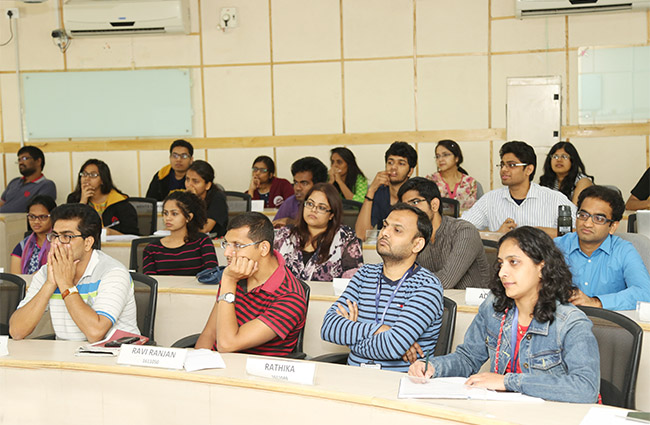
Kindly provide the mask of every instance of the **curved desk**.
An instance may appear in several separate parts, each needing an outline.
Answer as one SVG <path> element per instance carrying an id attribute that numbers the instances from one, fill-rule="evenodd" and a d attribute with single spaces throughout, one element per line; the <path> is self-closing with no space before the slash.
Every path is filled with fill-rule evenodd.
<path id="1" fill-rule="evenodd" d="M 319 363 L 316 367 L 315 384 L 311 386 L 294 384 L 249 376 L 245 371 L 246 354 L 223 354 L 227 368 L 194 372 L 177 371 L 116 365 L 116 358 L 96 357 L 75 357 L 73 353 L 79 343 L 70 341 L 9 341 L 10 356 L 0 358 L 0 410 L 3 423 L 58 423 L 74 424 L 155 423 L 200 423 L 283 424 L 302 423 L 330 425 L 334 422 L 355 423 L 361 421 L 375 425 L 402 423 L 415 425 L 460 423 L 475 424 L 578 424 L 592 405 L 557 403 L 517 403 L 456 400 L 402 400 L 396 398 L 400 373 Z"/>

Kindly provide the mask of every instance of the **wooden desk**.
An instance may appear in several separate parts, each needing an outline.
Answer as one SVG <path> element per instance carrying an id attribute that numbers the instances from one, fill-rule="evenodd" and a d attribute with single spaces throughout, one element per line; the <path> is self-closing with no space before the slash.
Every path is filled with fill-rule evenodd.
<path id="1" fill-rule="evenodd" d="M 301 385 L 250 376 L 245 373 L 246 354 L 223 354 L 227 368 L 189 372 L 117 365 L 116 358 L 96 357 L 75 357 L 73 353 L 79 342 L 25 340 L 9 342 L 10 356 L 0 358 L 0 409 L 4 423 L 38 424 L 48 423 L 85 424 L 145 423 L 150 424 L 185 423 L 217 424 L 230 423 L 250 424 L 262 422 L 266 425 L 302 423 L 330 425 L 337 420 L 348 423 L 397 424 L 449 424 L 456 423 L 496 425 L 517 423 L 531 425 L 555 423 L 578 424 L 593 405 L 585 405 L 549 402 L 537 403 L 516 403 L 457 400 L 397 400 L 398 383 L 403 374 L 392 372 L 320 363 L 316 365 L 315 385 Z"/>

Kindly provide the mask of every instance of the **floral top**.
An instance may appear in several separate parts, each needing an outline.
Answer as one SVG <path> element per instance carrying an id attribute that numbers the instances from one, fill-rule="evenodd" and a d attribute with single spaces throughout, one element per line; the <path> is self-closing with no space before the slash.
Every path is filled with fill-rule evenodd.
<path id="1" fill-rule="evenodd" d="M 305 265 L 303 261 L 303 255 L 297 235 L 291 235 L 292 226 L 287 226 L 280 229 L 275 237 L 274 247 L 284 258 L 287 266 L 296 277 L 308 281 L 331 281 L 335 278 L 350 278 L 363 264 L 363 255 L 361 243 L 354 232 L 348 226 L 342 225 L 334 237 L 329 250 L 329 257 L 322 263 L 316 263 L 320 248 L 319 246 Z"/>
<path id="2" fill-rule="evenodd" d="M 463 174 L 460 182 L 452 189 L 449 186 L 442 178 L 439 172 L 435 172 L 435 173 L 426 177 L 426 178 L 435 182 L 438 187 L 442 197 L 444 197 L 458 200 L 460 204 L 460 209 L 468 209 L 473 206 L 477 199 L 477 186 L 476 181 L 473 177 Z"/>

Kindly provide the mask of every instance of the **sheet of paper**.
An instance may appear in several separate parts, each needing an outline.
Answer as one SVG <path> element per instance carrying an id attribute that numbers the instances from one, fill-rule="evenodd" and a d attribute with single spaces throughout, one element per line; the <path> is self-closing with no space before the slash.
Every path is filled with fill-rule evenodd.
<path id="1" fill-rule="evenodd" d="M 581 425 L 627 425 L 640 424 L 640 422 L 628 421 L 625 417 L 627 412 L 620 409 L 616 409 L 602 406 L 592 407 L 585 416 L 581 422 Z"/>
<path id="2" fill-rule="evenodd" d="M 465 386 L 464 383 L 467 379 L 463 377 L 458 377 L 427 379 L 422 379 L 405 376 L 401 378 L 399 390 L 398 398 L 466 399 L 491 400 L 521 402 L 544 402 L 539 398 L 527 396 L 523 394 L 510 392 L 500 392 L 479 388 L 470 388 Z"/>
<path id="3" fill-rule="evenodd" d="M 5 356 L 9 355 L 8 346 L 8 335 L 3 335 L 1 336 L 0 337 L 0 356 Z"/>
<path id="4" fill-rule="evenodd" d="M 217 369 L 226 367 L 225 363 L 218 352 L 205 349 L 198 349 L 196 350 L 188 350 L 184 365 L 185 370 L 189 372 L 205 369 Z"/>
<path id="5" fill-rule="evenodd" d="M 106 241 L 109 242 L 130 241 L 138 238 L 141 236 L 135 235 L 124 234 L 122 235 L 109 235 L 106 237 Z"/>

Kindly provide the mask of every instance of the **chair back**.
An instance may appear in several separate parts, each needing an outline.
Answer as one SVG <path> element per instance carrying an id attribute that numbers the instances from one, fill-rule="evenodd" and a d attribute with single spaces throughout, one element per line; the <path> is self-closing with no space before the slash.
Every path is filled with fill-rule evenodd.
<path id="1" fill-rule="evenodd" d="M 24 298 L 26 289 L 26 281 L 19 276 L 8 273 L 0 273 L 0 335 L 9 335 L 9 319 L 22 299 Z"/>
<path id="2" fill-rule="evenodd" d="M 627 241 L 631 242 L 636 250 L 640 255 L 645 265 L 647 270 L 650 270 L 650 238 L 643 234 L 633 233 L 617 233 L 616 235 Z"/>
<path id="3" fill-rule="evenodd" d="M 150 341 L 154 341 L 154 329 L 156 312 L 158 289 L 158 284 L 157 280 L 150 276 L 135 272 L 131 272 L 130 274 L 134 284 L 134 292 L 137 311 L 137 323 L 142 335 L 148 337 Z"/>
<path id="4" fill-rule="evenodd" d="M 631 409 L 635 409 L 635 397 L 636 383 L 640 360 L 643 332 L 640 326 L 631 319 L 617 312 L 600 308 L 580 306 L 579 308 L 593 321 L 593 332 L 598 343 L 600 358 L 600 372 L 601 376 L 600 393 L 604 404 Z"/>
<path id="5" fill-rule="evenodd" d="M 342 201 L 343 206 L 342 217 L 342 224 L 349 226 L 352 229 L 354 229 L 360 209 L 361 209 L 362 203 L 356 201 L 344 199 Z"/>
<path id="6" fill-rule="evenodd" d="M 152 198 L 131 197 L 126 200 L 136 209 L 138 221 L 138 229 L 139 235 L 145 236 L 154 234 L 157 229 L 157 200 Z"/>
<path id="7" fill-rule="evenodd" d="M 230 215 L 235 215 L 251 211 L 251 197 L 248 193 L 233 191 L 225 191 L 226 200 L 228 209 Z"/>
<path id="8" fill-rule="evenodd" d="M 635 213 L 628 215 L 627 224 L 627 232 L 630 233 L 637 233 L 637 228 L 636 221 L 637 217 L 636 213 Z"/>
<path id="9" fill-rule="evenodd" d="M 450 353 L 452 347 L 456 321 L 457 304 L 449 298 L 443 296 L 443 307 L 444 305 L 442 320 L 437 342 L 433 355 L 436 356 L 442 356 Z"/>
<path id="10" fill-rule="evenodd" d="M 143 273 L 143 251 L 146 246 L 150 243 L 158 241 L 163 237 L 159 236 L 152 236 L 150 237 L 146 237 L 134 239 L 131 242 L 129 269 L 138 273 Z"/>
<path id="11" fill-rule="evenodd" d="M 300 331 L 298 336 L 296 345 L 290 354 L 290 357 L 297 358 L 304 358 L 305 356 L 303 352 L 303 348 L 304 334 L 306 326 L 306 322 L 305 325 Z M 305 293 L 306 305 L 306 314 L 309 306 L 310 292 L 311 289 L 309 285 L 302 280 L 298 279 L 303 288 Z M 305 322 L 307 316 L 305 314 Z"/>
<path id="12" fill-rule="evenodd" d="M 457 218 L 460 216 L 460 206 L 459 201 L 449 198 L 442 197 L 441 202 L 442 214 L 452 217 Z"/>
<path id="13" fill-rule="evenodd" d="M 497 261 L 498 249 L 498 242 L 493 240 L 486 239 L 482 239 L 482 243 L 484 248 L 484 251 L 489 267 L 490 265 L 489 276 L 492 276 L 492 272 L 495 270 L 495 266 Z"/>
<path id="14" fill-rule="evenodd" d="M 620 189 L 616 186 L 614 185 L 601 185 L 612 190 L 618 193 L 618 195 L 622 197 L 622 193 Z"/>
<path id="15" fill-rule="evenodd" d="M 484 194 L 484 190 L 480 182 L 476 180 L 477 191 L 476 198 L 477 200 L 481 198 Z"/>

